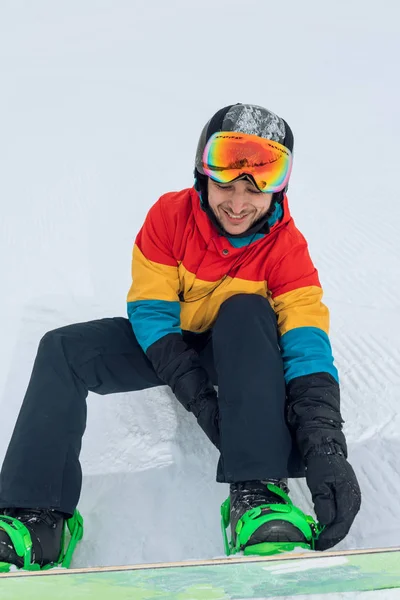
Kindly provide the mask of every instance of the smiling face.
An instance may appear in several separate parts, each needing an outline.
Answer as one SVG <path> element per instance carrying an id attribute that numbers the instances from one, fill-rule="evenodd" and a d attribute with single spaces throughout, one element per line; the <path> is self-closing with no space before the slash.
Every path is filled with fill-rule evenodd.
<path id="1" fill-rule="evenodd" d="M 240 179 L 226 184 L 218 183 L 208 177 L 208 199 L 209 205 L 215 216 L 220 224 L 227 233 L 235 235 L 244 233 L 246 231 L 267 212 L 270 207 L 273 194 L 260 192 L 256 186 L 249 179 Z"/>

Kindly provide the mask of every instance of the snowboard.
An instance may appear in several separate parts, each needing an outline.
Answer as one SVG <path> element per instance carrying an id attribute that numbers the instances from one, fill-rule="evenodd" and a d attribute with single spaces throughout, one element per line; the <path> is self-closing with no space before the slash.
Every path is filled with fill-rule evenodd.
<path id="1" fill-rule="evenodd" d="M 40 572 L 18 571 L 0 575 L 0 600 L 20 600 L 25 597 L 31 600 L 81 600 L 193 600 L 220 600 L 235 599 L 246 600 L 305 594 L 312 594 L 329 599 L 330 593 L 339 592 L 378 590 L 397 588 L 400 597 L 400 547 L 334 552 L 323 552 L 289 553 L 277 556 L 259 557 L 243 557 L 239 556 L 203 561 L 189 561 L 178 563 L 160 563 L 129 566 L 74 569 L 56 569 Z"/>

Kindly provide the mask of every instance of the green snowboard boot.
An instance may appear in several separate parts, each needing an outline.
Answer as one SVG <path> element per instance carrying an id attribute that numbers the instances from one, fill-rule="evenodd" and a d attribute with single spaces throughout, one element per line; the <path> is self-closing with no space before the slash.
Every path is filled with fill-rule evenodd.
<path id="1" fill-rule="evenodd" d="M 12 564 L 20 569 L 33 570 L 47 569 L 60 565 L 67 567 L 69 566 L 74 548 L 83 535 L 83 521 L 77 510 L 70 520 L 62 513 L 49 509 L 14 509 L 4 509 L 0 517 L 0 572 L 9 571 Z M 64 551 L 65 542 L 66 524 L 68 528 L 70 539 L 66 551 Z"/>
<path id="2" fill-rule="evenodd" d="M 312 517 L 307 516 L 294 506 L 288 495 L 288 490 L 286 480 L 276 480 L 271 482 L 263 481 L 247 481 L 230 484 L 230 497 L 221 505 L 222 525 L 226 554 L 231 554 L 242 551 L 246 554 L 268 555 L 292 550 L 297 547 L 310 549 L 314 547 L 314 541 L 317 531 L 317 527 Z M 228 541 L 226 531 L 229 524 L 231 529 L 231 541 Z"/>

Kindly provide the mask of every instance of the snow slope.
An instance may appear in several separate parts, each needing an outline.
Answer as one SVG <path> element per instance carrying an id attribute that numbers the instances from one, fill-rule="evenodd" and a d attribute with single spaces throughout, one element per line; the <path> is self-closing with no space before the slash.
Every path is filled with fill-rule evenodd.
<path id="1" fill-rule="evenodd" d="M 307 237 L 331 313 L 331 339 L 341 378 L 343 412 L 351 459 L 363 491 L 363 507 L 348 537 L 339 546 L 344 549 L 400 544 L 400 519 L 396 501 L 400 494 L 400 259 L 400 193 L 394 180 L 398 173 L 400 10 L 397 0 L 350 0 L 325 3 L 314 0 L 275 2 L 268 0 L 193 1 L 85 0 L 53 1 L 3 0 L 0 6 L 0 62 L 3 82 L 0 98 L 0 274 L 0 462 L 4 455 L 28 380 L 39 339 L 47 330 L 72 322 L 125 314 L 125 300 L 130 281 L 131 246 L 147 211 L 162 192 L 191 186 L 194 154 L 201 126 L 218 108 L 237 101 L 263 104 L 286 118 L 295 132 L 295 166 L 288 196 L 296 223 Z M 227 493 L 227 486 L 214 483 L 217 454 L 166 387 L 146 392 L 89 398 L 88 426 L 82 453 L 84 483 L 80 508 L 86 519 L 86 535 L 74 561 L 79 566 L 166 561 L 219 556 L 224 553 L 219 528 L 219 505 Z M 291 481 L 292 497 L 307 512 L 313 509 L 304 481 Z"/>

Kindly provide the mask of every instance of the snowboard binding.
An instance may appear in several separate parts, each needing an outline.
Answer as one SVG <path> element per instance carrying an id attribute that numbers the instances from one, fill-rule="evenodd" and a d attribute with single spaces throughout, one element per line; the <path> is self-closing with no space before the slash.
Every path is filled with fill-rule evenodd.
<path id="1" fill-rule="evenodd" d="M 21 569 L 31 571 L 47 570 L 56 567 L 60 567 L 69 568 L 71 562 L 72 556 L 77 544 L 83 538 L 83 519 L 78 510 L 75 510 L 73 516 L 64 522 L 64 527 L 62 537 L 61 552 L 57 563 L 52 563 L 40 568 L 40 564 L 32 563 L 32 541 L 30 533 L 28 529 L 22 522 L 15 518 L 4 515 L 0 515 L 0 529 L 3 529 L 9 536 L 18 556 L 20 556 L 24 563 Z M 13 565 L 4 562 L 0 562 L 0 572 L 8 572 Z M 68 545 L 65 549 L 67 534 L 69 537 Z"/>
<path id="2" fill-rule="evenodd" d="M 276 495 L 281 497 L 285 503 L 269 504 L 263 504 L 247 511 L 239 519 L 236 525 L 234 538 L 228 540 L 227 529 L 230 524 L 230 496 L 221 504 L 221 525 L 226 555 L 231 555 L 243 551 L 244 555 L 255 555 L 266 556 L 291 551 L 298 547 L 314 550 L 316 540 L 322 530 L 312 517 L 304 514 L 301 510 L 294 506 L 289 496 L 279 486 L 268 484 L 268 489 Z M 293 541 L 269 541 L 248 545 L 249 540 L 260 527 L 267 523 L 271 523 L 271 537 L 274 537 L 273 529 L 279 529 L 278 521 L 281 527 L 289 529 L 295 533 Z M 279 539 L 279 535 L 274 536 Z"/>

